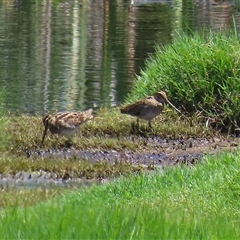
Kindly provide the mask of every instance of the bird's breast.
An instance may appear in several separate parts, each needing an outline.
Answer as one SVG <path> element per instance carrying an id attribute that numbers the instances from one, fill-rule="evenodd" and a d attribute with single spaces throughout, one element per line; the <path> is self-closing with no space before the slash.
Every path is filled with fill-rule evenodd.
<path id="1" fill-rule="evenodd" d="M 69 128 L 64 127 L 60 126 L 56 127 L 57 126 L 50 126 L 49 129 L 52 134 L 56 134 L 61 135 L 67 137 L 68 137 L 72 136 L 74 133 L 75 135 L 75 133 L 77 129 L 77 127 Z"/>

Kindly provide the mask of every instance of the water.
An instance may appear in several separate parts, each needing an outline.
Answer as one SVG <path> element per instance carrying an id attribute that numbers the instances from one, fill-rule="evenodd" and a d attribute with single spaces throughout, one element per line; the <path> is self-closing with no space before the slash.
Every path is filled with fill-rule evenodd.
<path id="1" fill-rule="evenodd" d="M 140 69 L 144 68 L 144 62 L 154 51 L 155 43 L 165 45 L 171 43 L 176 31 L 198 30 L 205 26 L 215 30 L 233 26 L 233 15 L 239 32 L 240 21 L 239 2 L 228 1 L 174 0 L 163 0 L 159 1 L 143 0 L 81 0 L 77 1 L 71 0 L 60 1 L 46 0 L 39 1 L 35 0 L 0 0 L 0 86 L 5 95 L 2 106 L 7 111 L 24 113 L 32 115 L 43 114 L 54 111 L 75 110 L 83 110 L 91 107 L 96 108 L 103 106 L 111 107 L 121 104 L 132 86 L 136 74 L 140 74 Z"/>

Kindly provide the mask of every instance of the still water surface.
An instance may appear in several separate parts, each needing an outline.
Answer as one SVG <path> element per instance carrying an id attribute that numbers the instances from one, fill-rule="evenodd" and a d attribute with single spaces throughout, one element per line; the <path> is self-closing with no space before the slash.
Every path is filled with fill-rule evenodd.
<path id="1" fill-rule="evenodd" d="M 34 0 L 0 0 L 0 87 L 4 90 L 5 96 L 3 104 L 3 108 L 8 111 L 24 113 L 34 115 L 57 111 L 72 110 L 83 110 L 91 107 L 96 108 L 103 106 L 111 107 L 121 104 L 132 86 L 135 75 L 140 73 L 140 69 L 144 68 L 144 62 L 154 51 L 155 43 L 165 45 L 171 43 L 176 31 L 185 31 L 192 30 L 197 31 L 206 26 L 212 29 L 221 29 L 233 26 L 233 15 L 239 32 L 240 30 L 240 15 L 237 2 L 230 1 L 194 0 L 151 0 L 81 0 L 77 1 L 73 0 L 44 0 L 40 1 Z"/>

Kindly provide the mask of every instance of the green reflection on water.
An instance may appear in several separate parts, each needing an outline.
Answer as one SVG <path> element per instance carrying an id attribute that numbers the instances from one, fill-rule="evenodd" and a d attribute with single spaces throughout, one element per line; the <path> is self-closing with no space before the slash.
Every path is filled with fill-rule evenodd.
<path id="1" fill-rule="evenodd" d="M 164 45 L 171 42 L 176 30 L 180 31 L 188 28 L 195 29 L 207 23 L 212 27 L 221 26 L 231 18 L 228 13 L 232 9 L 231 2 L 226 2 L 207 6 L 207 2 L 187 0 L 161 1 L 164 3 L 139 4 L 144 1 L 136 1 L 136 4 L 130 5 L 130 1 L 124 0 L 109 0 L 89 1 L 85 0 L 73 1 L 55 1 L 47 0 L 39 1 L 31 0 L 25 1 L 1 0 L 0 8 L 0 88 L 5 87 L 6 93 L 4 105 L 7 110 L 16 111 L 32 114 L 41 114 L 49 112 L 69 110 L 82 110 L 90 107 L 113 106 L 120 104 L 129 90 L 132 86 L 135 74 L 139 74 L 141 68 L 144 68 L 144 62 L 153 51 L 155 43 Z M 237 24 L 240 18 L 236 16 Z"/>

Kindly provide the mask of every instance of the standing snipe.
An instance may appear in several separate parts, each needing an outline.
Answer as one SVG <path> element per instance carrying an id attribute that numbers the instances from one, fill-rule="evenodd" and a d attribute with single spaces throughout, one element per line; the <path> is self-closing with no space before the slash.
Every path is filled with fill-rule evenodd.
<path id="1" fill-rule="evenodd" d="M 136 102 L 128 105 L 124 107 L 120 108 L 121 113 L 130 115 L 136 117 L 137 117 L 137 124 L 139 123 L 139 119 L 143 119 L 148 121 L 149 123 L 149 127 L 151 127 L 151 120 L 157 116 L 163 111 L 165 103 L 167 103 L 180 113 L 182 113 L 167 99 L 167 95 L 164 91 L 160 91 L 151 96 L 147 97 Z"/>
<path id="2" fill-rule="evenodd" d="M 43 144 L 44 140 L 48 129 L 49 129 L 52 134 L 57 134 L 65 136 L 69 138 L 74 134 L 79 126 L 85 122 L 92 119 L 93 117 L 92 113 L 93 109 L 90 109 L 85 111 L 79 112 L 64 112 L 51 115 L 47 115 L 42 119 L 45 127 L 43 136 L 42 141 L 42 146 Z"/>

